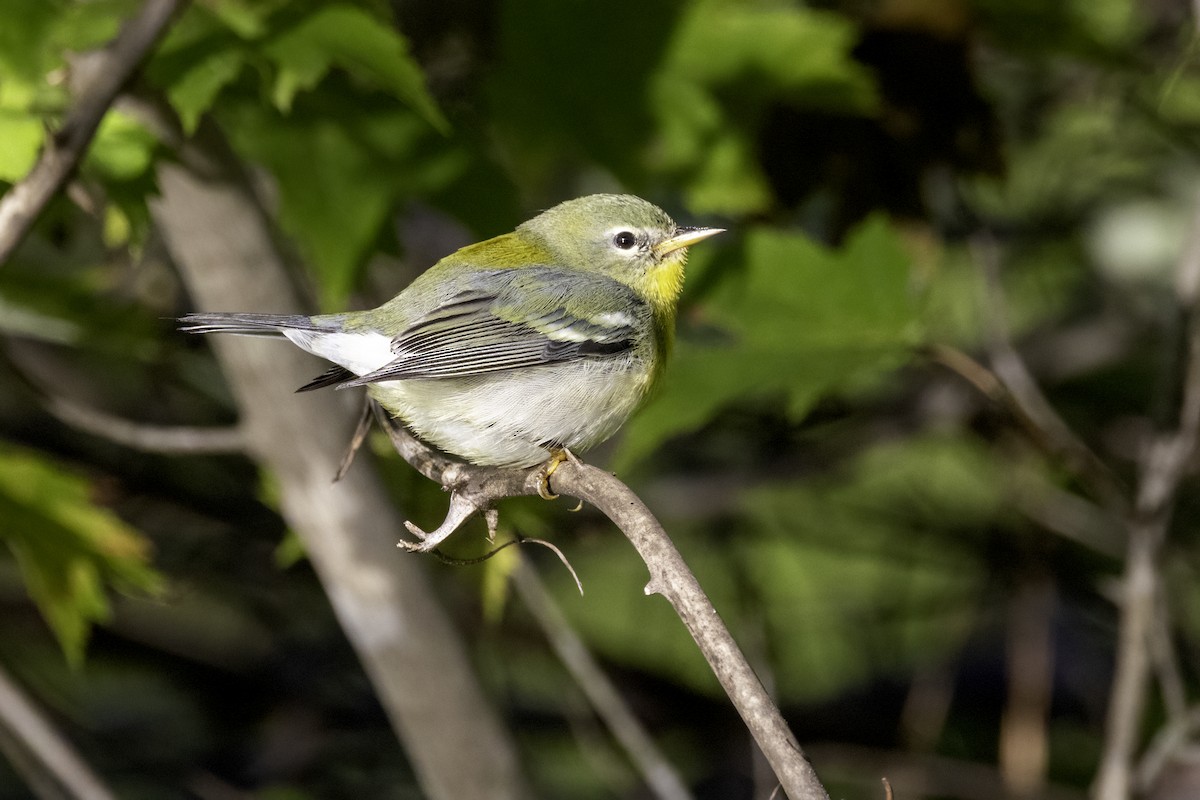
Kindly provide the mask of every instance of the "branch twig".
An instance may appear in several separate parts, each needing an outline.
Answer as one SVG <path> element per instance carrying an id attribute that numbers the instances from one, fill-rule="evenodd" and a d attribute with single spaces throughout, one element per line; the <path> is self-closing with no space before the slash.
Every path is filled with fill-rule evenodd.
<path id="1" fill-rule="evenodd" d="M 572 628 L 527 559 L 523 557 L 513 576 L 514 586 L 525 605 L 537 621 L 555 651 L 606 726 L 641 774 L 652 792 L 660 800 L 689 800 L 692 796 L 676 771 L 638 720 Z"/>
<path id="2" fill-rule="evenodd" d="M 1142 458 L 1138 490 L 1129 523 L 1128 551 L 1122 586 L 1117 658 L 1105 730 L 1105 742 L 1099 770 L 1092 792 L 1094 800 L 1125 800 L 1129 795 L 1134 761 L 1150 675 L 1150 651 L 1156 605 L 1159 594 L 1159 559 L 1172 517 L 1176 492 L 1196 451 L 1200 420 L 1200 251 L 1200 207 L 1192 223 L 1192 238 L 1179 265 L 1176 288 L 1179 313 L 1186 322 L 1187 354 L 1183 372 L 1182 398 L 1175 430 L 1155 437 Z"/>
<path id="3" fill-rule="evenodd" d="M 1013 344 L 1005 314 L 1006 304 L 1000 276 L 1000 255 L 998 245 L 989 233 L 981 232 L 971 237 L 970 246 L 973 257 L 982 271 L 986 296 L 981 298 L 988 353 L 994 375 L 999 381 L 999 387 L 1021 420 L 1043 447 L 1063 460 L 1079 476 L 1095 499 L 1117 513 L 1123 513 L 1124 488 L 1104 462 L 1074 432 L 1049 402 Z"/>
<path id="4" fill-rule="evenodd" d="M 609 473 L 576 461 L 566 461 L 554 472 L 554 491 L 589 502 L 612 520 L 634 546 L 650 571 L 645 594 L 662 594 L 677 612 L 755 739 L 791 800 L 828 800 L 828 796 L 782 716 L 729 633 L 706 594 L 659 523 L 637 495 Z M 428 550 L 451 534 L 465 519 L 489 509 L 498 499 L 538 494 L 539 470 L 503 470 L 466 465 L 442 455 L 420 443 L 382 410 L 378 410 L 380 421 L 398 452 L 416 469 L 452 492 L 446 520 L 428 536 L 409 522 L 409 530 L 425 539 L 419 544 L 402 546 L 415 551 Z"/>
<path id="5" fill-rule="evenodd" d="M 219 454 L 244 452 L 245 438 L 241 428 L 237 426 L 222 428 L 180 426 L 159 426 L 136 423 L 59 397 L 49 397 L 46 401 L 47 410 L 59 420 L 79 430 L 127 447 L 145 452 L 167 454 Z"/>
<path id="6" fill-rule="evenodd" d="M 5 671 L 0 667 L 0 751 L 7 755 L 31 788 L 44 798 L 64 796 L 80 800 L 114 800 L 115 796 Z"/>
<path id="7" fill-rule="evenodd" d="M 26 177 L 12 187 L 0 200 L 0 264 L 5 263 L 27 234 L 45 207 L 71 176 L 83 157 L 102 119 L 119 93 L 164 33 L 174 15 L 182 4 L 182 0 L 147 0 L 138 15 L 129 20 L 100 56 L 92 72 L 92 79 L 79 95 L 60 128 L 50 134 L 37 162 Z"/>
<path id="8" fill-rule="evenodd" d="M 1193 708 L 1162 727 L 1156 734 L 1144 753 L 1136 773 L 1136 788 L 1139 793 L 1149 793 L 1164 769 L 1170 762 L 1188 743 L 1193 735 L 1200 731 L 1200 706 Z"/>

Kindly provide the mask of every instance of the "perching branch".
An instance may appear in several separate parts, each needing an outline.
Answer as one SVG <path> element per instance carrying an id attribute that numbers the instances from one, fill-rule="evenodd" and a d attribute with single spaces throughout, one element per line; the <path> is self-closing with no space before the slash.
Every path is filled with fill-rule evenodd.
<path id="1" fill-rule="evenodd" d="M 559 466 L 552 477 L 552 490 L 590 503 L 611 519 L 636 548 L 651 573 L 645 594 L 662 594 L 680 617 L 763 752 L 790 800 L 829 800 L 827 794 L 780 713 L 718 615 L 714 607 L 660 524 L 638 497 L 612 474 L 570 459 Z M 451 492 L 450 507 L 443 523 L 428 535 L 410 522 L 408 529 L 424 541 L 401 546 L 419 552 L 432 549 L 474 514 L 484 512 L 501 498 L 538 495 L 539 470 L 505 470 L 473 466 L 457 462 L 426 447 L 381 410 L 377 409 L 380 420 L 398 452 L 416 469 Z"/>
<path id="2" fill-rule="evenodd" d="M 184 5 L 183 0 L 147 0 L 140 12 L 126 23 L 116 37 L 97 57 L 97 62 L 91 65 L 91 79 L 78 95 L 73 106 L 60 127 L 49 135 L 37 162 L 28 174 L 0 198 L 0 264 L 6 263 L 52 198 L 56 195 L 74 172 L 87 150 L 101 121 L 120 92 L 165 32 L 174 15 Z"/>

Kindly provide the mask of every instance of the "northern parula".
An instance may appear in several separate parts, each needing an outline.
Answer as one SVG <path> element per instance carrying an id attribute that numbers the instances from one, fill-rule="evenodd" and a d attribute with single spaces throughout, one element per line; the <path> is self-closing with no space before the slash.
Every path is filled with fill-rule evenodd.
<path id="1" fill-rule="evenodd" d="M 300 389 L 366 386 L 370 396 L 427 442 L 473 464 L 506 467 L 530 467 L 596 445 L 611 436 L 639 406 L 661 374 L 671 344 L 688 247 L 723 231 L 708 227 L 680 227 L 657 206 L 632 195 L 597 194 L 563 202 L 505 234 L 463 248 L 436 263 L 391 300 L 375 309 L 314 316 L 243 313 L 196 313 L 181 317 L 182 329 L 194 333 L 277 334 L 337 365 Z"/>

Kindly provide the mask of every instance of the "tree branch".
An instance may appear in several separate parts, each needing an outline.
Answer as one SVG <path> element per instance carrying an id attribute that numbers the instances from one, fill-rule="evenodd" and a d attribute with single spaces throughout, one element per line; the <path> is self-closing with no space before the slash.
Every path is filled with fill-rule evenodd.
<path id="1" fill-rule="evenodd" d="M 1083 482 L 1097 501 L 1119 514 L 1124 512 L 1125 489 L 1105 463 L 1074 432 L 1049 402 L 1013 344 L 1007 320 L 1005 295 L 1000 276 L 1000 258 L 999 247 L 990 233 L 980 232 L 970 238 L 970 250 L 983 275 L 985 295 L 981 298 L 988 353 L 994 375 L 1000 384 L 995 391 L 1001 391 L 1027 429 L 1033 433 L 1039 444 L 1065 462 Z"/>
<path id="2" fill-rule="evenodd" d="M 26 177 L 13 186 L 0 200 L 0 265 L 7 262 L 49 202 L 60 190 L 74 172 L 90 144 L 101 121 L 117 96 L 164 33 L 174 15 L 184 5 L 183 0 L 146 0 L 139 13 L 125 24 L 115 38 L 99 55 L 91 70 L 91 79 L 77 96 L 73 106 L 60 127 L 50 134 L 37 162 Z"/>
<path id="3" fill-rule="evenodd" d="M 630 710 L 612 682 L 596 662 L 581 639 L 571 627 L 528 560 L 522 556 L 512 578 L 518 594 L 545 634 L 555 652 L 571 674 L 593 708 L 643 777 L 654 796 L 662 800 L 689 800 L 692 796 L 677 772 Z"/>
<path id="4" fill-rule="evenodd" d="M 553 475 L 553 490 L 591 503 L 615 523 L 639 553 L 651 573 L 645 594 L 662 594 L 680 617 L 766 757 L 788 796 L 793 800 L 829 800 L 827 794 L 780 713 L 718 615 L 713 605 L 660 524 L 637 496 L 611 474 L 574 460 L 562 463 Z M 540 478 L 538 469 L 505 470 L 465 465 L 424 446 L 377 406 L 378 417 L 398 452 L 416 469 L 452 492 L 446 520 L 428 536 L 409 521 L 409 530 L 425 540 L 419 543 L 401 545 L 416 552 L 431 549 L 473 514 L 489 510 L 496 501 L 508 497 L 537 495 Z"/>
<path id="5" fill-rule="evenodd" d="M 1094 800 L 1125 800 L 1129 794 L 1150 673 L 1150 655 L 1156 603 L 1159 595 L 1159 559 L 1173 513 L 1176 493 L 1196 450 L 1200 419 L 1200 212 L 1198 206 L 1192 224 L 1191 239 L 1180 262 L 1175 291 L 1179 312 L 1186 325 L 1186 358 L 1183 368 L 1182 396 L 1175 431 L 1157 436 L 1146 450 L 1140 462 L 1140 476 L 1134 507 L 1129 522 L 1129 541 L 1122 586 L 1117 659 L 1106 723 L 1104 749 L 1092 794 Z"/>
<path id="6" fill-rule="evenodd" d="M 34 793 L 45 800 L 63 798 L 74 800 L 114 800 L 115 796 L 7 673 L 0 667 L 0 751 L 6 755 Z"/>
<path id="7" fill-rule="evenodd" d="M 120 445 L 145 452 L 167 454 L 220 454 L 245 452 L 245 433 L 237 426 L 224 428 L 177 426 L 161 426 L 140 424 L 58 397 L 47 397 L 46 408 L 59 420 L 81 431 L 89 433 Z"/>
<path id="8" fill-rule="evenodd" d="M 1140 793 L 1149 794 L 1165 768 L 1177 757 L 1192 740 L 1193 736 L 1200 731 L 1200 705 L 1189 710 L 1166 724 L 1157 732 L 1143 755 L 1136 774 L 1136 790 Z"/>
<path id="9" fill-rule="evenodd" d="M 402 740 L 425 795 L 435 800 L 482 797 L 511 800 L 529 796 L 514 744 L 471 669 L 466 647 L 439 603 L 420 561 L 398 557 L 393 543 L 402 523 L 376 474 L 363 463 L 333 484 L 341 452 L 356 423 L 355 398 L 344 392 L 310 393 L 298 398 L 292 391 L 311 377 L 312 357 L 283 344 L 244 337 L 218 337 L 212 341 L 238 405 L 249 451 L 278 481 L 282 516 L 301 539 L 341 625 L 359 657 L 395 730 Z M 157 167 L 161 196 L 151 203 L 152 214 L 192 296 L 201 308 L 299 310 L 300 302 L 273 237 L 272 226 L 239 163 L 215 128 L 204 122 L 195 138 L 182 143 L 178 161 L 164 159 Z"/>

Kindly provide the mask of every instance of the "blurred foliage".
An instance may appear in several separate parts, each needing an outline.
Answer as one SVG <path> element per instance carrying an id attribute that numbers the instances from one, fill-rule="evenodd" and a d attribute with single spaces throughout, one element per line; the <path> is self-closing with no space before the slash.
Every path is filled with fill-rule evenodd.
<path id="1" fill-rule="evenodd" d="M 0 517 L 6 521 L 2 537 L 16 559 L 32 597 L 55 632 L 69 660 L 80 663 L 91 623 L 109 620 L 111 610 L 104 592 L 106 584 L 125 590 L 155 591 L 161 586 L 161 578 L 149 565 L 149 543 L 110 511 L 94 504 L 89 483 L 34 453 L 5 448 L 0 450 Z"/>
<path id="2" fill-rule="evenodd" d="M 1069 471 L 958 377 L 925 358 L 931 345 L 958 347 L 985 361 L 988 312 L 1002 316 L 1052 403 L 1119 478 L 1132 482 L 1141 441 L 1174 411 L 1180 329 L 1170 290 L 1197 203 L 1200 71 L 1189 3 L 1122 0 L 859 0 L 428 1 L 197 0 L 179 17 L 131 92 L 167 104 L 185 133 L 219 131 L 255 175 L 316 304 L 324 310 L 375 305 L 455 246 L 498 233 L 563 198 L 600 190 L 635 191 L 683 220 L 730 229 L 693 253 L 668 383 L 610 446 L 589 457 L 617 468 L 657 512 L 786 710 L 801 739 L 855 747 L 819 766 L 837 797 L 878 797 L 874 768 L 852 760 L 866 748 L 994 765 L 1003 710 L 1009 602 L 1028 581 L 1050 580 L 1056 600 L 1045 622 L 1055 650 L 1047 780 L 1082 794 L 1096 763 L 1115 638 L 1113 528 Z M 174 333 L 168 320 L 191 308 L 150 217 L 157 167 L 173 148 L 133 105 L 108 114 L 68 196 L 55 200 L 16 257 L 0 268 L 0 538 L 14 557 L 0 559 L 0 661 L 29 686 L 124 797 L 165 797 L 238 787 L 264 797 L 417 796 L 414 780 L 295 540 L 286 536 L 265 477 L 245 458 L 142 455 L 64 425 L 46 409 L 59 396 L 149 424 L 230 424 L 236 412 L 205 344 Z M 529 551 L 572 620 L 701 797 L 750 797 L 745 737 L 693 643 L 661 599 L 644 597 L 645 568 L 604 520 L 527 500 L 503 506 L 506 528 L 556 541 L 581 574 L 584 597 L 551 554 Z M 639 781 L 609 745 L 507 585 L 514 554 L 436 575 L 546 797 L 637 797 Z M 135 0 L 0 0 L 0 182 L 19 180 L 71 102 L 74 54 L 104 44 L 139 5 Z M 1168 547 L 1167 593 L 1189 696 L 1200 673 L 1196 484 L 1189 476 Z M 446 497 L 394 460 L 380 467 L 408 518 L 438 520 Z M 998 287 L 982 277 L 979 234 L 992 235 L 1002 256 Z M 451 541 L 455 554 L 478 555 L 482 523 Z M 0 800 L 26 793 L 0 763 Z M 947 701 L 944 717 L 920 715 L 929 691 Z"/>

